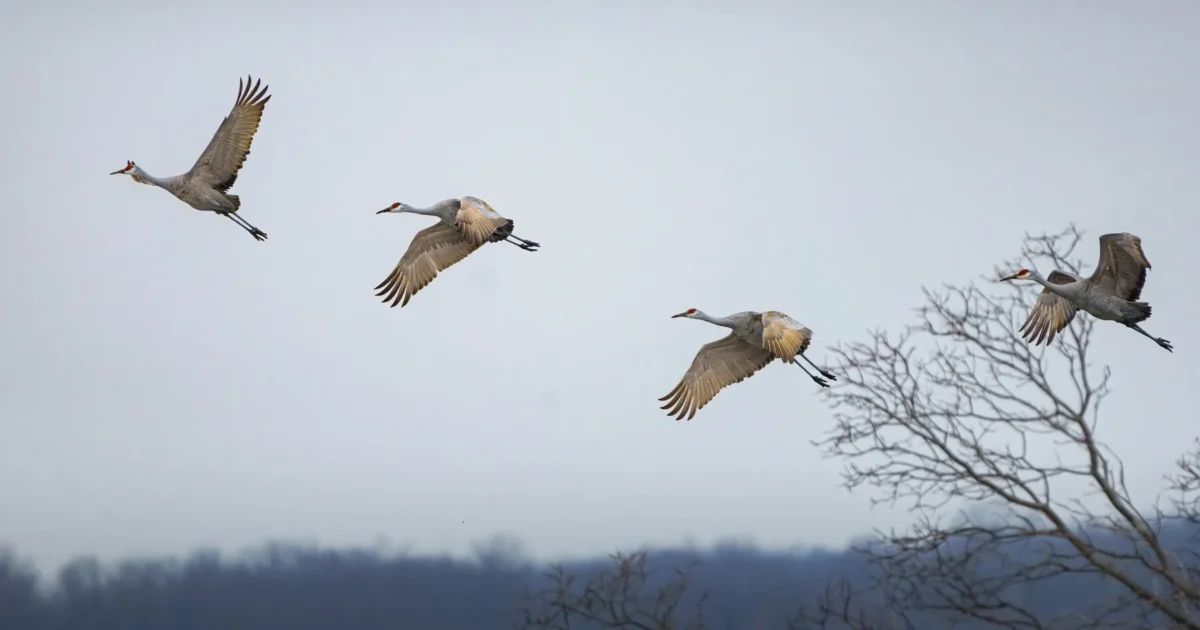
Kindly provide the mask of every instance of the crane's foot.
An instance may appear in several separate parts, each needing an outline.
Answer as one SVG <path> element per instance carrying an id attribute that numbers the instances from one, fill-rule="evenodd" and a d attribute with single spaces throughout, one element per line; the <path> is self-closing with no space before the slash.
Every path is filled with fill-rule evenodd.
<path id="1" fill-rule="evenodd" d="M 827 371 L 818 369 L 820 374 L 827 379 L 832 380 L 837 380 L 836 376 Z"/>
<path id="2" fill-rule="evenodd" d="M 1162 338 L 1154 338 L 1154 341 L 1161 347 L 1168 351 L 1173 353 L 1173 349 L 1172 344 L 1168 341 Z"/>
<path id="3" fill-rule="evenodd" d="M 256 240 L 261 241 L 265 241 L 267 238 L 267 234 L 256 228 L 249 232 Z"/>
<path id="4" fill-rule="evenodd" d="M 812 376 L 812 378 L 819 386 L 827 388 L 831 386 L 822 378 L 816 376 Z"/>

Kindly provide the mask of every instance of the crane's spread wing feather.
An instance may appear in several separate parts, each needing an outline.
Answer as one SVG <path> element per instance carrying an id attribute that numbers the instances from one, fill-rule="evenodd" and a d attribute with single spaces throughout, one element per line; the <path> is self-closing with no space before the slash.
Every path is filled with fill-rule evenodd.
<path id="1" fill-rule="evenodd" d="M 671 392 L 658 400 L 667 402 L 661 407 L 678 420 L 683 419 L 691 420 L 699 410 L 715 397 L 718 392 L 729 385 L 740 382 L 763 368 L 776 357 L 770 351 L 752 345 L 732 333 L 722 339 L 706 344 L 700 349 L 687 372 Z"/>
<path id="2" fill-rule="evenodd" d="M 253 138 L 259 126 L 264 108 L 271 96 L 265 94 L 269 86 L 260 87 L 261 79 L 251 86 L 250 77 L 243 83 L 239 77 L 239 90 L 237 99 L 231 111 L 225 118 L 188 174 L 196 180 L 222 192 L 226 192 L 235 183 L 238 173 L 250 151 Z"/>
<path id="3" fill-rule="evenodd" d="M 482 245 L 471 242 L 454 228 L 440 222 L 418 232 L 414 237 L 407 250 L 390 274 L 375 289 L 380 291 L 375 295 L 384 297 L 384 302 L 392 301 L 391 306 L 405 306 L 413 295 L 429 284 L 440 272 L 462 260 Z"/>
<path id="4" fill-rule="evenodd" d="M 1020 330 L 1025 341 L 1040 345 L 1044 341 L 1047 345 L 1074 319 L 1077 309 L 1074 303 L 1044 287 Z M 1052 271 L 1047 278 L 1048 282 L 1055 284 L 1068 284 L 1076 282 L 1075 278 L 1058 271 Z"/>
<path id="5" fill-rule="evenodd" d="M 484 201 L 474 197 L 465 196 L 460 199 L 460 208 L 456 216 L 457 227 L 469 241 L 481 245 L 489 241 L 502 240 L 511 232 L 512 221 L 503 217 L 496 212 Z"/>
<path id="6" fill-rule="evenodd" d="M 1128 233 L 1113 233 L 1100 236 L 1100 257 L 1097 267 L 1089 279 L 1094 285 L 1123 299 L 1130 301 L 1138 301 L 1146 280 L 1147 270 L 1152 267 L 1146 258 L 1138 236 Z"/>
<path id="7" fill-rule="evenodd" d="M 811 342 L 812 331 L 787 315 L 777 311 L 767 311 L 762 313 L 763 332 L 762 337 L 763 348 L 785 362 L 793 360 L 796 355 L 804 352 Z"/>

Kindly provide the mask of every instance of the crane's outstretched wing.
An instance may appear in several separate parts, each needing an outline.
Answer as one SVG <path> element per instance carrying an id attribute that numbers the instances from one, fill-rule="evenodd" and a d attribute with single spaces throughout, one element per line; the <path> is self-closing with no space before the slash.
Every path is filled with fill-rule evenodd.
<path id="1" fill-rule="evenodd" d="M 767 311 L 762 313 L 763 332 L 763 347 L 776 357 L 786 362 L 793 360 L 796 355 L 805 351 L 811 343 L 812 331 L 782 312 L 774 311 Z"/>
<path id="2" fill-rule="evenodd" d="M 413 295 L 430 283 L 440 272 L 462 260 L 482 245 L 470 242 L 456 229 L 440 222 L 418 232 L 414 237 L 407 250 L 390 274 L 375 289 L 380 291 L 375 295 L 384 297 L 384 303 L 391 301 L 391 307 L 406 305 Z"/>
<path id="3" fill-rule="evenodd" d="M 1052 292 L 1044 287 L 1020 330 L 1024 339 L 1038 346 L 1044 342 L 1048 345 L 1074 318 L 1077 310 L 1074 303 Z M 1047 278 L 1048 282 L 1055 284 L 1068 284 L 1076 282 L 1075 278 L 1058 271 L 1052 271 Z"/>
<path id="4" fill-rule="evenodd" d="M 270 95 L 265 96 L 268 86 L 259 87 L 261 80 L 255 82 L 252 87 L 248 76 L 244 85 L 239 77 L 239 90 L 237 99 L 230 113 L 225 118 L 188 174 L 196 180 L 222 192 L 226 192 L 235 182 L 239 171 L 249 153 L 253 137 L 258 128 L 265 105 L 270 99 Z"/>
<path id="5" fill-rule="evenodd" d="M 460 199 L 460 208 L 456 216 L 458 228 L 468 240 L 481 245 L 491 240 L 501 240 L 507 236 L 501 228 L 508 227 L 507 233 L 511 233 L 512 221 L 501 216 L 496 212 L 484 201 L 474 197 L 465 196 Z M 498 235 L 496 230 L 500 230 L 503 235 Z"/>
<path id="6" fill-rule="evenodd" d="M 1144 254 L 1139 236 L 1128 233 L 1113 233 L 1100 236 L 1100 257 L 1097 267 L 1090 278 L 1094 285 L 1123 299 L 1130 301 L 1138 301 L 1146 280 L 1147 271 L 1151 266 Z"/>
<path id="7" fill-rule="evenodd" d="M 776 357 L 769 351 L 752 345 L 732 333 L 722 339 L 706 344 L 700 349 L 687 372 L 671 392 L 658 400 L 667 402 L 661 409 L 669 409 L 668 414 L 679 419 L 691 420 L 699 409 L 703 408 L 720 390 L 732 384 L 740 382 L 763 368 Z"/>

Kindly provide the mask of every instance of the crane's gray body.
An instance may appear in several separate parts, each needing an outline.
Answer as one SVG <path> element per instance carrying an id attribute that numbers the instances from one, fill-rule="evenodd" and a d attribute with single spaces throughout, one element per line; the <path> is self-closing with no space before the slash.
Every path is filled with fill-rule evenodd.
<path id="1" fill-rule="evenodd" d="M 1148 303 L 1124 299 L 1116 295 L 1111 287 L 1098 284 L 1090 278 L 1085 278 L 1057 270 L 1053 273 L 1070 277 L 1075 281 L 1065 284 L 1043 283 L 1059 295 L 1071 301 L 1079 309 L 1098 319 L 1122 323 L 1129 322 L 1136 323 L 1149 318 L 1150 310 Z"/>
<path id="2" fill-rule="evenodd" d="M 481 199 L 470 196 L 441 200 L 427 208 L 417 208 L 405 203 L 395 202 L 375 214 L 408 213 L 436 217 L 439 221 L 419 231 L 413 238 L 404 254 L 385 279 L 375 287 L 376 295 L 395 306 L 405 307 L 413 296 L 437 277 L 439 273 L 462 260 L 488 242 L 509 242 L 527 251 L 536 251 L 540 244 L 512 235 L 513 221 L 502 216 Z"/>
<path id="3" fill-rule="evenodd" d="M 206 183 L 198 182 L 192 171 L 179 175 L 163 178 L 157 178 L 146 173 L 135 165 L 133 175 L 136 180 L 160 187 L 196 210 L 203 211 L 226 213 L 238 211 L 240 204 L 240 199 L 235 195 L 224 193 L 213 188 Z"/>
<path id="4" fill-rule="evenodd" d="M 733 333 L 748 343 L 757 347 L 763 347 L 763 329 L 762 312 L 744 311 L 735 313 L 719 319 L 729 323 Z"/>
<path id="5" fill-rule="evenodd" d="M 457 229 L 457 217 L 458 213 L 461 208 L 461 202 L 457 197 L 440 201 L 426 208 L 418 208 L 405 204 L 400 204 L 400 209 L 405 212 L 437 217 L 442 224 Z"/>
<path id="6" fill-rule="evenodd" d="M 739 338 L 755 347 L 764 347 L 764 338 L 766 327 L 764 320 L 764 312 L 750 311 L 743 311 L 719 318 L 711 318 L 702 312 L 695 318 L 729 328 Z M 809 330 L 801 324 L 790 317 L 777 311 L 771 311 L 771 317 L 781 319 L 794 328 L 803 330 L 810 334 Z"/>
<path id="7" fill-rule="evenodd" d="M 426 208 L 420 208 L 402 203 L 392 212 L 404 212 L 437 217 L 440 223 L 447 226 L 461 231 L 459 224 L 459 216 L 464 201 L 474 210 L 491 219 L 503 219 L 503 217 L 481 199 L 470 196 L 465 196 L 460 198 L 451 198 L 440 201 Z M 508 218 L 504 224 L 497 227 L 488 240 L 492 242 L 500 242 L 512 236 L 515 222 Z"/>
<path id="8" fill-rule="evenodd" d="M 725 387 L 742 381 L 776 360 L 796 365 L 821 387 L 829 387 L 827 380 L 836 380 L 836 376 L 816 365 L 805 353 L 811 342 L 812 331 L 784 313 L 777 311 L 742 311 L 723 317 L 714 317 L 694 308 L 671 317 L 695 319 L 730 329 L 730 333 L 722 338 L 703 345 L 685 374 L 672 391 L 658 400 L 667 402 L 662 407 L 678 420 L 690 419 Z M 802 365 L 798 359 L 802 359 L 818 371 L 820 377 Z"/>
<path id="9" fill-rule="evenodd" d="M 1151 318 L 1151 306 L 1140 299 L 1150 265 L 1142 248 L 1140 238 L 1130 233 L 1113 233 L 1100 236 L 1100 255 L 1096 270 L 1087 278 L 1058 270 L 1051 272 L 1047 278 L 1034 271 L 1024 269 L 1002 280 L 1030 280 L 1041 284 L 1044 288 L 1021 329 L 1026 340 L 1037 344 L 1048 343 L 1073 320 L 1077 310 L 1081 310 L 1100 320 L 1120 323 L 1149 338 L 1168 351 L 1173 351 L 1170 341 L 1152 336 L 1140 327 L 1139 323 Z"/>
<path id="10" fill-rule="evenodd" d="M 127 161 L 126 167 L 112 173 L 128 175 L 136 182 L 160 187 L 196 210 L 218 213 L 230 219 L 249 232 L 257 240 L 266 240 L 266 234 L 237 215 L 241 203 L 238 195 L 227 193 L 236 181 L 240 170 L 250 150 L 254 135 L 258 128 L 265 105 L 270 99 L 266 86 L 261 87 L 261 80 L 251 84 L 249 76 L 244 84 L 239 78 L 238 96 L 233 107 L 211 138 L 209 143 L 189 171 L 180 175 L 162 178 L 151 176 L 131 161 Z"/>

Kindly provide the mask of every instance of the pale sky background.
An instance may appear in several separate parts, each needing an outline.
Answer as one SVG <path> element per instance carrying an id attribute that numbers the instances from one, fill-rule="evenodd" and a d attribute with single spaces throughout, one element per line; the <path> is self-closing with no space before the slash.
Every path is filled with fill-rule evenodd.
<path id="1" fill-rule="evenodd" d="M 1200 229 L 1200 2 L 553 2 L 250 3 L 6 3 L 0 12 L 3 211 L 0 215 L 0 540 L 48 569 L 71 556 L 182 553 L 204 545 L 233 551 L 274 538 L 342 546 L 387 539 L 416 551 L 463 553 L 494 534 L 515 534 L 536 558 L 605 553 L 620 548 L 747 536 L 767 548 L 834 544 L 907 519 L 838 488 L 840 466 L 811 446 L 833 423 L 811 380 L 779 363 L 724 391 L 690 423 L 675 422 L 657 407 L 701 346 L 727 331 L 668 316 L 694 306 L 715 315 L 778 308 L 814 328 L 813 359 L 823 363 L 827 346 L 910 323 L 923 285 L 969 281 L 1018 251 L 1024 231 L 1059 230 L 1073 220 L 1090 233 L 1082 255 L 1094 261 L 1099 233 L 1135 231 L 1154 265 L 1143 296 L 1155 307 L 1146 329 L 1175 343 L 1174 355 L 1116 324 L 1099 325 L 1093 357 L 1117 367 L 1101 435 L 1126 459 L 1131 489 L 1148 497 L 1181 449 L 1195 437 L 1200 346 L 1195 233 Z M 537 254 L 492 244 L 444 273 L 403 308 L 388 309 L 372 294 L 428 217 L 373 215 L 394 200 L 423 205 L 463 194 L 479 195 L 516 222 L 516 234 L 543 243 Z M 273 96 L 236 186 L 245 218 L 271 236 L 259 244 L 227 220 L 194 211 L 161 190 L 107 175 L 130 159 L 160 177 L 187 171 L 233 103 L 240 74 L 268 82 Z"/>

